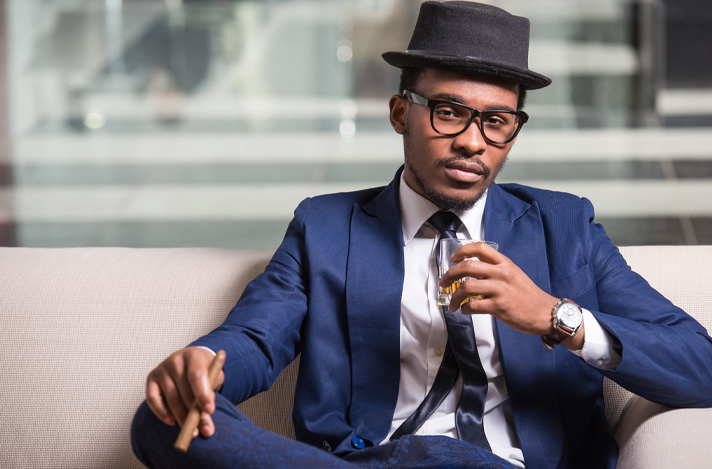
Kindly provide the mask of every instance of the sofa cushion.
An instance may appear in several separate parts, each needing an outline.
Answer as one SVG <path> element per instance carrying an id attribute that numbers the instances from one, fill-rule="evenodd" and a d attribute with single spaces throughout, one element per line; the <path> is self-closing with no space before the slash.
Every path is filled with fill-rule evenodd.
<path id="1" fill-rule="evenodd" d="M 79 248 L 75 249 L 0 248 L 0 427 L 0 468 L 66 467 L 71 468 L 122 468 L 141 467 L 130 451 L 129 428 L 133 413 L 143 398 L 146 374 L 164 357 L 221 323 L 248 281 L 263 270 L 273 250 Z M 608 417 L 621 444 L 621 467 L 657 467 L 635 464 L 650 454 L 645 461 L 660 461 L 659 467 L 675 467 L 663 457 L 683 452 L 689 461 L 708 462 L 709 411 L 669 410 L 635 397 L 608 380 L 605 390 Z M 712 246 L 680 247 L 623 247 L 624 256 L 653 286 L 700 321 L 709 331 L 712 327 Z M 291 414 L 293 385 L 298 365 L 296 360 L 278 379 L 273 389 L 239 405 L 257 424 L 292 438 Z M 668 437 L 672 421 L 676 438 Z"/>
<path id="2" fill-rule="evenodd" d="M 53 249 L 0 248 L 0 384 L 0 468 L 66 467 L 71 468 L 120 468 L 141 467 L 130 450 L 129 427 L 135 409 L 143 398 L 146 374 L 170 353 L 221 323 L 248 281 L 261 271 L 271 255 L 272 250 L 168 249 L 129 249 L 115 248 Z"/>

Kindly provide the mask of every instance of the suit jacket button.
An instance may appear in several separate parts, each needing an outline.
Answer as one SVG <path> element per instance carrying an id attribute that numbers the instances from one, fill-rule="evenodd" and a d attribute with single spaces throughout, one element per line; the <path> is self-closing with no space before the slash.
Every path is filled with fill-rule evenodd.
<path id="1" fill-rule="evenodd" d="M 367 446 L 366 445 L 363 439 L 357 436 L 352 438 L 351 443 L 352 447 L 359 450 L 363 449 Z"/>
<path id="2" fill-rule="evenodd" d="M 322 444 L 324 450 L 325 450 L 328 452 L 332 452 L 332 450 L 331 446 L 328 441 L 324 440 Z"/>

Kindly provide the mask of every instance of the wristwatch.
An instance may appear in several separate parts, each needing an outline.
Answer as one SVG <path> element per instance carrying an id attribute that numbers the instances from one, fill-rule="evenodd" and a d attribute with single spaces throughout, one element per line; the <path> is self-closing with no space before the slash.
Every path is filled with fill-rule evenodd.
<path id="1" fill-rule="evenodd" d="M 565 298 L 558 301 L 552 310 L 552 318 L 554 330 L 551 334 L 541 336 L 542 341 L 547 348 L 552 349 L 563 340 L 576 334 L 583 322 L 583 317 L 581 307 L 571 300 Z"/>

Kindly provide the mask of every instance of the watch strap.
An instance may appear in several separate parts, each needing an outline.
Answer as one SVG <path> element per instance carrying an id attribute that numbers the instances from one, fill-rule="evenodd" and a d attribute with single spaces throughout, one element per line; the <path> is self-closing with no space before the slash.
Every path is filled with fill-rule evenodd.
<path id="1" fill-rule="evenodd" d="M 552 349 L 562 341 L 568 337 L 571 337 L 571 335 L 564 331 L 558 328 L 556 328 L 553 332 L 547 335 L 542 335 L 541 338 L 542 341 L 547 348 Z"/>
<path id="2" fill-rule="evenodd" d="M 552 317 L 552 323 L 554 330 L 549 334 L 541 336 L 541 339 L 545 346 L 550 349 L 554 349 L 555 345 L 559 344 L 568 337 L 572 337 L 576 333 L 578 329 L 570 332 L 560 327 L 560 321 L 558 320 L 557 311 L 560 306 L 565 303 L 570 303 L 580 308 L 578 304 L 566 298 L 562 298 L 554 306 L 551 311 Z"/>

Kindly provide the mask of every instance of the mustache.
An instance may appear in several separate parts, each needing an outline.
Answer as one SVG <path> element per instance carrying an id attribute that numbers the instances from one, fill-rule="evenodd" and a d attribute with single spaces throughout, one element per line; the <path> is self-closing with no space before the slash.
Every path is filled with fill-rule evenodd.
<path id="1" fill-rule="evenodd" d="M 466 157 L 462 156 L 455 156 L 437 159 L 435 163 L 437 167 L 445 167 L 454 163 L 458 161 L 465 161 L 469 163 L 474 162 L 482 169 L 484 178 L 487 179 L 491 174 L 491 169 L 476 155 Z"/>

